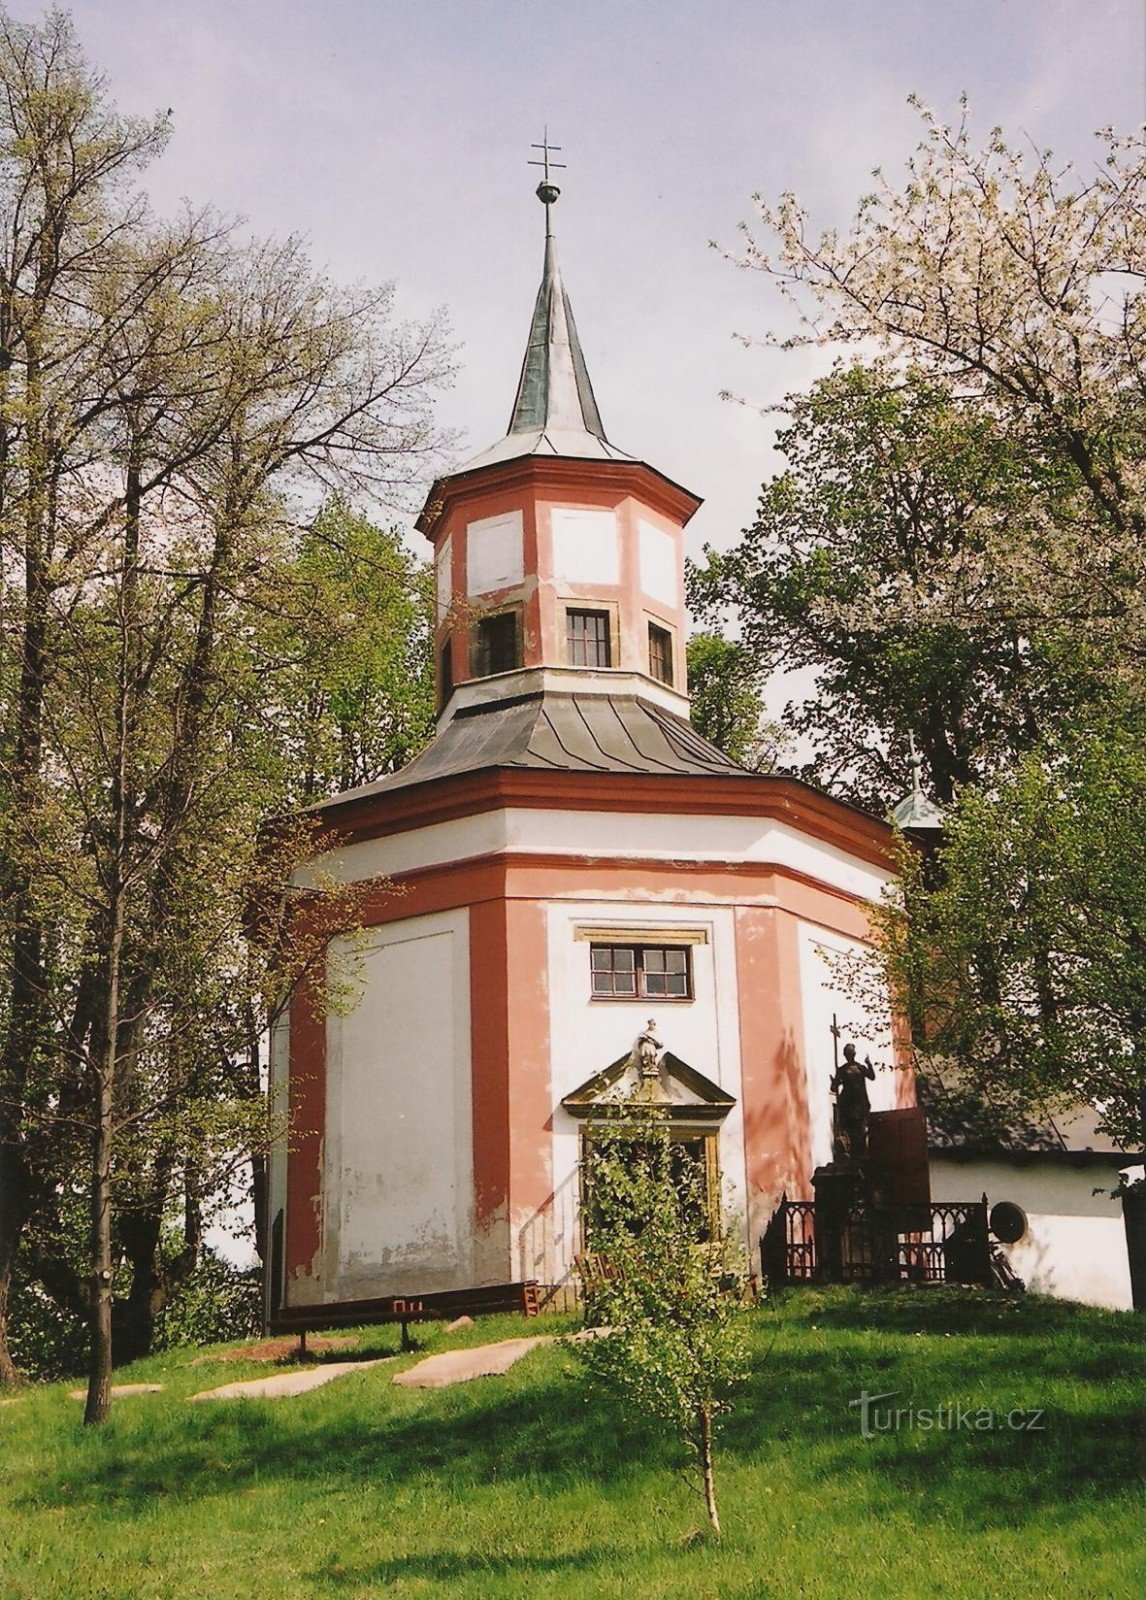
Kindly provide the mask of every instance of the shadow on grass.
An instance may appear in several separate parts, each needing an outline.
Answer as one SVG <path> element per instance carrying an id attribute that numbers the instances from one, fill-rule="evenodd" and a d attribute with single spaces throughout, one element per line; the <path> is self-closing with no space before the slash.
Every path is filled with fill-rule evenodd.
<path id="1" fill-rule="evenodd" d="M 360 1592 L 367 1588 L 389 1586 L 413 1578 L 444 1583 L 457 1582 L 479 1575 L 491 1578 L 520 1577 L 549 1574 L 559 1577 L 571 1577 L 580 1572 L 597 1572 L 610 1565 L 622 1563 L 625 1555 L 614 1548 L 598 1546 L 562 1555 L 543 1556 L 494 1554 L 474 1552 L 429 1551 L 353 1566 L 341 1563 L 312 1570 L 308 1575 L 312 1581 Z"/>
<path id="2" fill-rule="evenodd" d="M 843 1287 L 779 1290 L 766 1304 L 786 1319 L 831 1328 L 893 1332 L 997 1334 L 1044 1339 L 1073 1332 L 1092 1340 L 1095 1336 L 1128 1346 L 1141 1343 L 1141 1321 L 1126 1313 L 1107 1313 L 1073 1302 L 1032 1295 L 1011 1296 L 996 1290 L 940 1285 L 921 1287 L 906 1285 L 882 1289 Z"/>
<path id="3" fill-rule="evenodd" d="M 1133 1328 L 1116 1318 L 1050 1319 L 1047 1327 L 997 1325 L 995 1304 L 979 1303 L 977 1318 L 953 1303 L 917 1296 L 870 1297 L 864 1303 L 818 1294 L 779 1307 L 780 1333 L 774 1337 L 775 1307 L 766 1308 L 753 1331 L 758 1365 L 721 1433 L 722 1461 L 746 1469 L 745 1490 L 777 1480 L 813 1497 L 846 1482 L 847 1503 L 837 1494 L 832 1502 L 842 1520 L 860 1519 L 897 1498 L 917 1508 L 920 1497 L 969 1526 L 1006 1526 L 1126 1497 L 1141 1467 L 1143 1437 L 1130 1383 L 1113 1389 L 1105 1379 L 1129 1371 Z M 649 1481 L 682 1462 L 674 1440 L 587 1385 L 572 1355 L 539 1351 L 507 1378 L 419 1393 L 337 1386 L 301 1400 L 170 1407 L 125 1418 L 105 1435 L 77 1439 L 13 1488 L 25 1506 L 90 1506 L 122 1517 L 150 1511 L 159 1495 L 186 1502 L 282 1481 L 320 1483 L 328 1492 L 439 1483 L 451 1494 L 516 1480 L 524 1498 L 539 1484 L 547 1496 L 589 1481 L 618 1493 L 646 1494 Z M 853 1401 L 863 1389 L 902 1391 L 898 1405 L 932 1406 L 962 1401 L 1005 1413 L 1012 1407 L 1044 1407 L 1046 1425 L 1037 1432 L 913 1431 L 864 1441 Z M 449 1575 L 448 1564 L 471 1559 L 444 1551 L 382 1563 L 376 1577 Z M 556 1572 L 595 1561 L 591 1550 L 577 1556 L 519 1559 L 531 1567 L 550 1560 Z M 914 1338 L 921 1316 L 931 1334 L 953 1331 L 934 1324 L 957 1316 L 967 1337 Z"/>
<path id="4" fill-rule="evenodd" d="M 330 1389 L 298 1400 L 215 1402 L 122 1419 L 122 1431 L 78 1438 L 69 1457 L 16 1490 L 27 1505 L 102 1506 L 129 1515 L 149 1509 L 158 1494 L 182 1500 L 236 1492 L 272 1480 L 319 1481 L 332 1492 L 370 1482 L 382 1488 L 445 1474 L 453 1488 L 544 1476 L 552 1489 L 590 1477 L 604 1482 L 655 1471 L 669 1462 L 671 1446 L 650 1426 L 639 1420 L 621 1422 L 604 1397 L 587 1395 L 578 1376 L 540 1372 L 535 1382 L 489 1378 L 451 1391 L 403 1393 L 395 1404 L 389 1393 L 341 1395 Z"/>
<path id="5" fill-rule="evenodd" d="M 269 1371 L 275 1372 L 339 1364 L 350 1362 L 392 1359 L 404 1354 L 422 1354 L 422 1347 L 414 1343 L 408 1351 L 402 1351 L 400 1343 L 395 1342 L 388 1344 L 357 1345 L 350 1348 L 337 1348 L 332 1350 L 308 1351 L 301 1354 L 296 1350 L 275 1359 L 267 1365 Z"/>

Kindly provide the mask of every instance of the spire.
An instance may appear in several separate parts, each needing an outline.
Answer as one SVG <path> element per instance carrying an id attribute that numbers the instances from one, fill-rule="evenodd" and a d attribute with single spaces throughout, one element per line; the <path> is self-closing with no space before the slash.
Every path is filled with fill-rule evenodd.
<path id="1" fill-rule="evenodd" d="M 527 348 L 508 431 L 510 435 L 536 432 L 587 433 L 604 442 L 605 435 L 568 298 L 561 281 L 554 238 L 549 228 L 550 200 L 546 200 L 547 227 L 543 274 L 534 309 Z M 555 191 L 556 186 L 541 184 L 537 192 Z"/>
<path id="2" fill-rule="evenodd" d="M 527 455 L 551 455 L 575 458 L 632 460 L 606 439 L 569 301 L 561 280 L 552 225 L 552 208 L 562 191 L 551 179 L 551 169 L 565 167 L 550 156 L 561 147 L 548 145 L 547 130 L 543 142 L 532 147 L 542 151 L 542 159 L 528 164 L 544 167 L 544 175 L 535 192 L 545 207 L 545 247 L 542 279 L 534 307 L 528 342 L 508 430 L 504 439 L 464 466 L 464 471 Z"/>

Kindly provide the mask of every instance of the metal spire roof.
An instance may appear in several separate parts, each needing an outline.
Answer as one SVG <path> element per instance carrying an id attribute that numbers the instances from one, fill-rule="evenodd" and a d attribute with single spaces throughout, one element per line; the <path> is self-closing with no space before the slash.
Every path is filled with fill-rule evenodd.
<path id="1" fill-rule="evenodd" d="M 535 304 L 528 341 L 507 436 L 459 470 L 464 471 L 529 455 L 563 456 L 583 459 L 634 460 L 606 439 L 567 294 L 561 280 L 551 222 L 551 209 L 561 191 L 549 178 L 549 152 L 556 147 L 543 145 L 545 177 L 536 192 L 546 209 L 545 251 L 542 279 Z"/>
<path id="2" fill-rule="evenodd" d="M 916 747 L 913 735 L 909 735 L 912 789 L 890 812 L 892 822 L 903 831 L 915 830 L 941 832 L 945 825 L 945 815 L 942 809 L 923 794 L 920 775 L 922 763 Z"/>
<path id="3" fill-rule="evenodd" d="M 603 442 L 605 435 L 567 295 L 561 281 L 554 238 L 547 225 L 543 275 L 535 305 L 526 352 L 508 432 L 513 435 L 540 430 L 587 432 Z"/>

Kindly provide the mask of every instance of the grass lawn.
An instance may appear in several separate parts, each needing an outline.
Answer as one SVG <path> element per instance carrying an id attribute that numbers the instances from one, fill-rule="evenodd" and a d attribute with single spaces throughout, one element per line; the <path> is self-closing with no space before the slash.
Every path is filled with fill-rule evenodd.
<path id="1" fill-rule="evenodd" d="M 1011 1303 L 982 1292 L 908 1291 L 862 1295 L 845 1290 L 790 1292 L 753 1312 L 754 1374 L 721 1438 L 717 1481 L 726 1536 L 718 1546 L 697 1537 L 704 1510 L 681 1476 L 674 1442 L 585 1388 L 574 1351 L 559 1345 L 533 1352 L 506 1376 L 434 1392 L 394 1388 L 395 1361 L 295 1399 L 186 1405 L 184 1397 L 211 1385 L 268 1373 L 266 1364 L 190 1364 L 201 1352 L 172 1352 L 122 1371 L 117 1381 L 164 1381 L 166 1393 L 120 1400 L 104 1430 L 85 1430 L 65 1384 L 39 1387 L 0 1411 L 0 1595 L 5 1600 L 228 1600 L 232 1597 L 351 1600 L 370 1595 L 708 1597 L 959 1597 L 1054 1600 L 1145 1595 L 1141 1320 L 1033 1298 Z M 498 1318 L 451 1337 L 440 1329 L 416 1329 L 423 1350 L 569 1327 L 569 1320 Z M 915 1407 L 917 1424 L 863 1439 L 854 1397 L 900 1390 L 879 1409 Z M 919 1425 L 919 1411 L 949 1404 L 996 1413 L 992 1430 Z M 362 1354 L 396 1350 L 396 1329 L 362 1331 Z M 1011 1429 L 1008 1412 L 1041 1410 L 1040 1427 Z"/>

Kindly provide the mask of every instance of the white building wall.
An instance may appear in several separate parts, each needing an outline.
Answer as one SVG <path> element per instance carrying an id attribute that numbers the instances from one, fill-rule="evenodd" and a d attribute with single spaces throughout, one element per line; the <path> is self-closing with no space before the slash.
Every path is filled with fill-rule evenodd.
<path id="1" fill-rule="evenodd" d="M 1028 1232 L 1016 1244 L 1002 1247 L 1015 1271 L 1032 1292 L 1064 1298 L 1111 1309 L 1133 1308 L 1126 1241 L 1120 1201 L 1110 1195 L 1119 1178 L 1115 1165 L 1070 1165 L 1051 1156 L 1020 1164 L 1000 1160 L 967 1162 L 932 1154 L 930 1166 L 932 1197 L 935 1202 L 978 1200 L 985 1192 L 991 1205 L 1004 1200 L 1019 1204 L 1028 1215 Z"/>
<path id="2" fill-rule="evenodd" d="M 520 583 L 523 577 L 523 515 L 520 509 L 469 523 L 467 528 L 466 545 L 467 590 L 470 597 L 477 597 L 495 590 Z"/>
<path id="3" fill-rule="evenodd" d="M 473 1188 L 468 911 L 461 910 L 410 919 L 372 930 L 364 946 L 337 940 L 333 956 L 355 973 L 356 1002 L 328 1016 L 324 1192 L 327 1197 L 323 1290 L 328 1300 L 463 1288 L 473 1283 Z"/>
<path id="4" fill-rule="evenodd" d="M 354 845 L 323 855 L 296 876 L 297 883 L 312 884 L 325 873 L 344 881 L 361 880 L 508 850 L 549 855 L 564 851 L 603 860 L 617 859 L 774 864 L 789 867 L 827 885 L 862 898 L 876 900 L 893 875 L 771 818 L 636 814 L 586 811 L 572 814 L 546 809 L 514 808 L 484 813 Z M 686 885 L 671 894 L 696 895 Z"/>
<path id="5" fill-rule="evenodd" d="M 554 507 L 550 514 L 554 577 L 556 581 L 586 584 L 616 585 L 621 581 L 617 514 L 611 510 Z"/>
<path id="6" fill-rule="evenodd" d="M 877 1076 L 867 1087 L 872 1111 L 894 1110 L 897 1104 L 898 1075 L 894 1063 L 889 1006 L 864 1004 L 848 991 L 846 965 L 863 957 L 865 947 L 857 941 L 802 922 L 799 931 L 799 958 L 803 1011 L 806 1090 L 809 1110 L 811 1153 L 814 1168 L 830 1162 L 832 1151 L 832 1103 L 829 1084 L 835 1069 L 835 1052 L 832 1031 L 834 1017 L 839 1030 L 839 1053 L 849 1041 L 854 1043 L 860 1060 L 870 1055 Z"/>
<path id="7" fill-rule="evenodd" d="M 668 907 L 653 900 L 555 902 L 548 909 L 548 975 L 550 1002 L 553 1115 L 552 1149 L 554 1202 L 551 1228 L 523 1241 L 525 1275 L 560 1283 L 569 1271 L 577 1244 L 576 1220 L 579 1125 L 559 1106 L 562 1098 L 630 1050 L 651 1015 L 657 1022 L 657 1035 L 666 1048 L 737 1098 L 722 1127 L 720 1154 L 726 1205 L 734 1216 L 745 1211 L 744 1143 L 734 916 L 732 909 L 682 903 Z M 676 928 L 703 934 L 705 942 L 692 945 L 694 999 L 690 1001 L 595 1000 L 591 997 L 590 938 L 577 938 L 578 930 L 617 928 L 619 920 L 653 944 Z"/>
<path id="8" fill-rule="evenodd" d="M 449 613 L 452 604 L 453 588 L 452 536 L 447 536 L 437 551 L 435 563 L 436 583 L 437 620 L 440 624 Z"/>
<path id="9" fill-rule="evenodd" d="M 269 1229 L 273 1229 L 275 1218 L 281 1210 L 283 1217 L 283 1237 L 285 1250 L 286 1225 L 289 1097 L 289 1051 L 290 1035 L 288 1015 L 283 1013 L 270 1031 L 268 1068 L 270 1111 L 274 1133 L 267 1164 L 267 1212 Z M 267 1302 L 265 1309 L 269 1314 L 276 1292 L 285 1286 L 270 1283 L 269 1272 L 265 1283 Z M 267 1247 L 269 1253 L 272 1241 L 268 1236 Z"/>
<path id="10" fill-rule="evenodd" d="M 638 522 L 639 542 L 639 560 L 641 587 L 645 595 L 674 609 L 680 605 L 680 563 L 677 538 L 665 530 L 644 520 Z"/>

